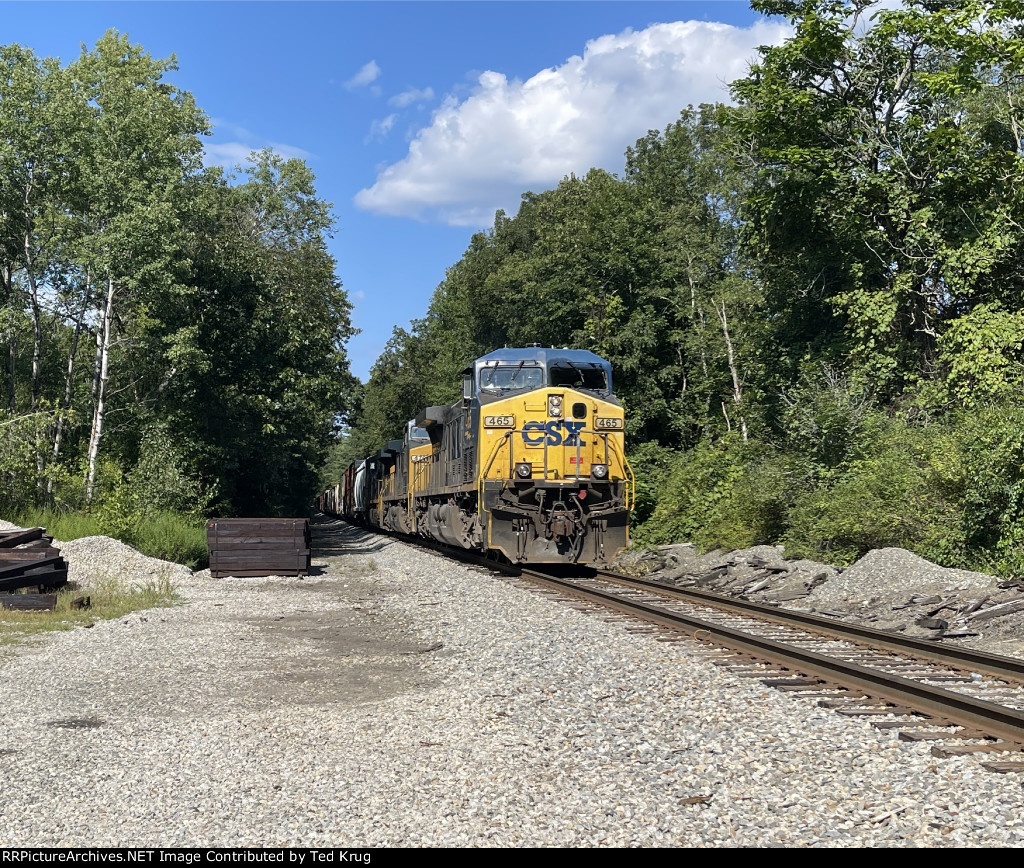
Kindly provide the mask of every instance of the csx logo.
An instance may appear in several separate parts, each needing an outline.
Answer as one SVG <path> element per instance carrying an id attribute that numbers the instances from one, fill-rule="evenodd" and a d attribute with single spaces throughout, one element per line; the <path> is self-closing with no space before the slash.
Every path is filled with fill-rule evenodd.
<path id="1" fill-rule="evenodd" d="M 535 421 L 527 422 L 523 425 L 522 436 L 525 443 L 529 445 L 540 445 L 546 441 L 548 446 L 556 446 L 560 445 L 571 446 L 580 445 L 579 432 L 584 428 L 585 422 L 571 422 L 564 420 L 554 420 L 546 422 Z M 560 429 L 565 428 L 565 435 Z"/>

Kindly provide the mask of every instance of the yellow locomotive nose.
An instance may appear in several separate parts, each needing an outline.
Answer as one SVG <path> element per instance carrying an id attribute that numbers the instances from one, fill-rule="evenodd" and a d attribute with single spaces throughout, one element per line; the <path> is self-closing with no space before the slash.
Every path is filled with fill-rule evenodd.
<path id="1" fill-rule="evenodd" d="M 608 424 L 612 413 L 621 409 L 596 400 L 592 397 L 566 390 L 540 390 L 503 401 L 503 413 L 484 417 L 485 429 L 497 418 L 510 423 L 513 430 L 509 445 L 512 455 L 511 463 L 500 466 L 509 470 L 506 478 L 536 478 L 552 480 L 608 479 L 610 467 L 615 460 L 612 447 L 608 442 L 608 430 L 596 430 L 598 417 Z"/>
<path id="2" fill-rule="evenodd" d="M 419 534 L 460 547 L 490 550 L 518 562 L 602 563 L 629 542 L 627 522 L 634 482 L 623 449 L 624 414 L 611 389 L 611 366 L 589 351 L 532 347 L 499 349 L 477 360 L 464 371 L 463 398 L 452 405 L 429 407 L 407 425 L 404 440 L 390 442 L 368 459 L 355 487 L 360 488 L 366 523 L 389 530 Z"/>

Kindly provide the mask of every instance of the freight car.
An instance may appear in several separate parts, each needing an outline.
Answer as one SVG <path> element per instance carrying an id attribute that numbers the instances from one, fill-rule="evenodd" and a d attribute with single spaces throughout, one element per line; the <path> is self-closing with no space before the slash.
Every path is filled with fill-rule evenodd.
<path id="1" fill-rule="evenodd" d="M 342 481 L 319 497 L 319 510 L 382 530 L 427 537 L 460 548 L 501 554 L 511 562 L 603 564 L 628 544 L 628 516 L 634 495 L 634 478 L 624 452 L 624 410 L 613 394 L 611 364 L 589 351 L 535 347 L 499 349 L 480 358 L 464 371 L 462 400 L 448 406 L 431 406 L 407 424 L 402 440 L 388 441 L 378 452 L 349 466 Z"/>

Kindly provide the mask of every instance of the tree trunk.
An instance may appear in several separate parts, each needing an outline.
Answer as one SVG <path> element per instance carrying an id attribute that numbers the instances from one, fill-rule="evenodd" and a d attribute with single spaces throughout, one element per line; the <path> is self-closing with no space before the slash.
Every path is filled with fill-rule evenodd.
<path id="1" fill-rule="evenodd" d="M 33 255 L 30 232 L 26 231 L 23 241 L 23 245 L 25 260 L 25 272 L 29 287 L 29 295 L 33 326 L 33 352 L 32 356 L 30 409 L 35 410 L 39 401 L 41 384 L 41 356 L 42 334 L 41 311 L 38 288 L 34 267 L 35 263 Z M 26 194 L 26 220 L 31 227 L 31 216 L 28 210 L 28 194 Z"/>
<path id="2" fill-rule="evenodd" d="M 725 300 L 723 299 L 719 307 L 713 303 L 715 310 L 719 317 L 727 350 L 727 359 L 733 385 L 733 401 L 738 410 L 742 411 L 742 387 L 734 357 L 734 347 L 728 329 Z M 743 441 L 748 442 L 748 432 L 745 419 L 741 411 L 737 414 Z M 723 413 L 725 413 L 725 406 L 723 401 Z"/>
<path id="3" fill-rule="evenodd" d="M 35 410 L 39 402 L 41 385 L 41 357 L 42 335 L 41 312 L 38 295 L 38 288 L 34 278 L 29 276 L 30 304 L 32 312 L 33 328 L 33 345 L 31 375 L 31 386 L 30 409 Z"/>
<path id="4" fill-rule="evenodd" d="M 8 351 L 7 364 L 7 405 L 9 412 L 13 415 L 15 411 L 16 395 L 16 348 L 15 344 L 16 332 L 16 319 L 14 313 L 14 293 L 13 268 L 9 263 L 5 263 L 3 270 L 3 284 L 8 315 L 7 326 Z"/>
<path id="5" fill-rule="evenodd" d="M 706 327 L 705 314 L 698 302 L 696 291 L 697 287 L 692 275 L 693 261 L 691 256 L 688 265 L 687 275 L 691 296 L 691 318 L 694 328 L 698 335 L 701 367 L 704 379 L 705 393 L 705 403 L 702 429 L 704 440 L 710 440 L 712 407 L 712 393 L 710 387 L 710 377 L 706 351 L 705 334 Z"/>
<path id="6" fill-rule="evenodd" d="M 12 309 L 9 321 L 8 330 L 8 342 L 9 346 L 8 361 L 8 408 L 12 416 L 15 412 L 16 394 L 16 363 L 17 357 L 15 320 Z"/>
<path id="7" fill-rule="evenodd" d="M 39 290 L 34 269 L 35 262 L 33 258 L 30 233 L 26 232 L 24 238 L 25 270 L 29 288 L 29 296 L 33 327 L 33 347 L 31 369 L 30 398 L 30 411 L 35 411 L 39 405 L 41 386 L 42 311 L 39 301 Z M 36 480 L 37 502 L 42 503 L 46 495 L 47 487 L 45 480 L 46 456 L 42 439 L 36 436 L 36 466 L 37 476 Z"/>
<path id="8" fill-rule="evenodd" d="M 72 343 L 69 353 L 66 373 L 64 394 L 55 423 L 53 445 L 51 456 L 52 463 L 56 464 L 59 458 L 66 415 L 70 408 L 73 397 L 74 373 L 77 357 L 77 352 L 86 311 L 91 298 L 91 282 L 87 274 L 84 295 L 81 309 L 76 319 Z M 53 480 L 49 479 L 47 486 L 47 495 L 52 499 L 53 491 Z"/>
<path id="9" fill-rule="evenodd" d="M 109 376 L 109 360 L 114 301 L 116 292 L 112 278 L 107 277 L 107 291 L 97 335 L 97 374 L 94 381 L 95 395 L 95 404 L 92 429 L 88 454 L 88 470 L 86 484 L 86 503 L 91 503 L 94 497 L 98 455 L 102 439 L 105 410 L 106 389 Z"/>

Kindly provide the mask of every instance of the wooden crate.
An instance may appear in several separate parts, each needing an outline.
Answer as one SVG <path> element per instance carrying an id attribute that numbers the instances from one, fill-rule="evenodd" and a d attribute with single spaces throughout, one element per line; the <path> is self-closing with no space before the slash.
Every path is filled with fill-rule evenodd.
<path id="1" fill-rule="evenodd" d="M 232 518 L 215 518 L 207 522 L 207 536 L 211 574 L 215 577 L 234 576 L 307 575 L 310 568 L 310 551 L 311 539 L 308 519 Z"/>

